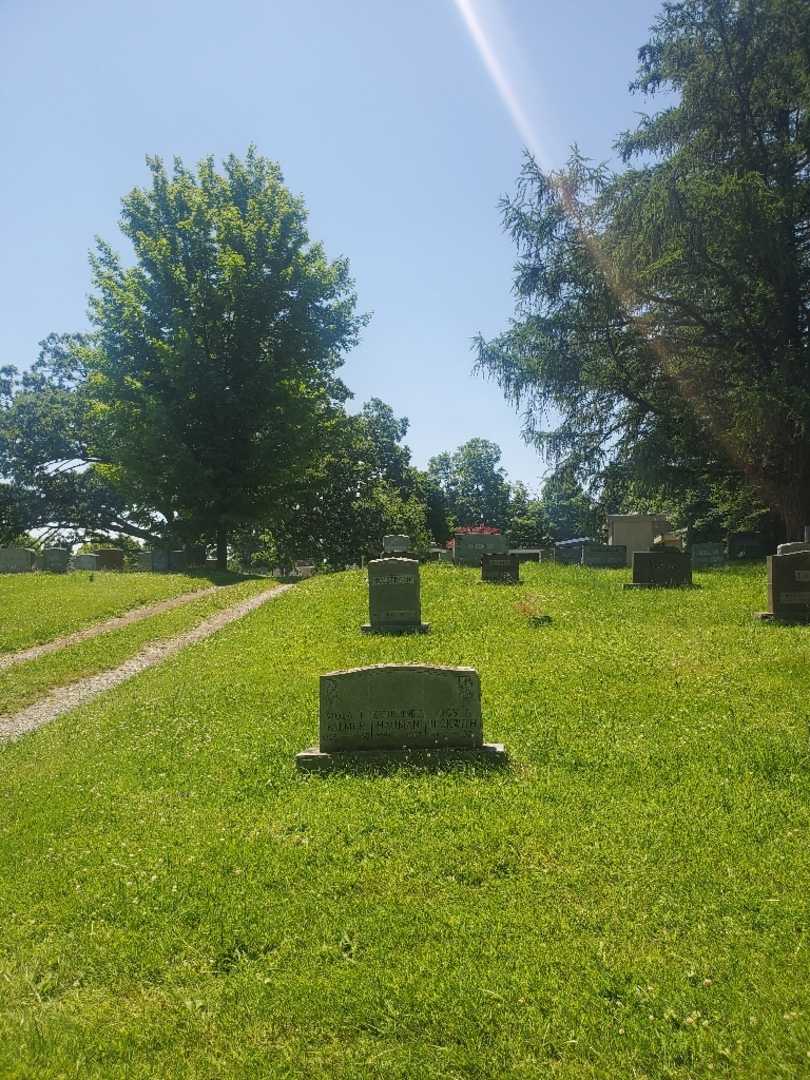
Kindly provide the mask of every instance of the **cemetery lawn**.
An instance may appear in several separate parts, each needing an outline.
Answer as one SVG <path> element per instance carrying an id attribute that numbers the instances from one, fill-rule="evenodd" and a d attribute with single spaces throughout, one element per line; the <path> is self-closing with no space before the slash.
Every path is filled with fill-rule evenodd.
<path id="1" fill-rule="evenodd" d="M 124 628 L 111 631 L 40 657 L 0 670 L 0 715 L 15 712 L 41 697 L 51 689 L 118 666 L 134 655 L 145 645 L 167 639 L 192 628 L 209 616 L 274 586 L 269 579 L 253 578 L 219 588 L 217 592 L 189 602 L 181 607 L 155 614 Z"/>
<path id="2" fill-rule="evenodd" d="M 701 589 L 621 591 L 628 573 L 524 564 L 520 588 L 481 584 L 477 571 L 435 566 L 423 569 L 423 617 L 433 626 L 430 635 L 393 639 L 359 634 L 367 615 L 365 577 L 358 571 L 306 581 L 217 635 L 0 751 L 0 1075 L 12 1077 L 186 1077 L 617 1078 L 810 1077 L 810 751 L 810 629 L 757 623 L 751 616 L 766 605 L 764 565 L 695 574 Z M 319 674 L 342 667 L 406 660 L 475 666 L 481 672 L 485 738 L 507 743 L 510 767 L 299 776 L 293 755 L 317 740 Z M 516 601 L 553 616 L 551 625 L 531 626 Z"/>
<path id="3" fill-rule="evenodd" d="M 158 602 L 180 594 L 209 587 L 244 580 L 241 576 L 224 572 L 199 572 L 187 574 L 127 573 L 107 572 L 71 572 L 66 574 L 28 573 L 0 575 L 0 654 L 43 643 L 145 604 Z"/>

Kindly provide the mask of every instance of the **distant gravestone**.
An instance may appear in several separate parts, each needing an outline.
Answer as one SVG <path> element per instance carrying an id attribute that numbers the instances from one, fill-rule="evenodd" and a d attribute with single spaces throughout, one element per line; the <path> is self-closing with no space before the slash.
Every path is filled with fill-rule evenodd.
<path id="1" fill-rule="evenodd" d="M 800 541 L 798 542 L 789 542 L 781 544 L 777 546 L 777 554 L 781 555 L 793 553 L 797 551 L 801 551 L 810 550 L 810 543 Z"/>
<path id="2" fill-rule="evenodd" d="M 581 565 L 596 568 L 622 568 L 626 566 L 626 546 L 619 544 L 610 545 L 596 542 L 583 543 L 581 551 Z"/>
<path id="3" fill-rule="evenodd" d="M 437 561 L 441 563 L 447 563 L 449 564 L 453 562 L 453 553 L 448 550 L 444 550 L 439 552 L 437 557 Z"/>
<path id="4" fill-rule="evenodd" d="M 479 567 L 481 563 L 481 557 L 485 554 L 493 554 L 506 553 L 508 549 L 507 538 L 501 534 L 467 533 L 456 533 L 454 547 L 454 562 L 458 565 L 462 565 Z"/>
<path id="5" fill-rule="evenodd" d="M 767 560 L 768 590 L 768 611 L 760 613 L 757 617 L 785 621 L 810 621 L 810 548 L 783 554 L 769 556 Z"/>
<path id="6" fill-rule="evenodd" d="M 148 551 L 140 552 L 137 557 L 137 565 L 140 570 L 154 572 L 167 572 L 170 568 L 170 553 L 164 549 L 155 549 Z"/>
<path id="7" fill-rule="evenodd" d="M 644 552 L 638 551 L 633 553 L 632 583 L 624 584 L 624 589 L 641 588 L 664 588 L 687 587 L 692 585 L 692 566 L 690 554 L 672 548 L 661 547 L 653 551 Z"/>
<path id="8" fill-rule="evenodd" d="M 503 744 L 484 744 L 479 675 L 473 668 L 404 664 L 383 664 L 322 675 L 320 679 L 320 702 L 319 745 L 299 753 L 295 759 L 299 768 L 305 770 L 325 770 L 347 757 L 371 760 L 400 760 L 414 755 L 442 751 L 466 757 L 505 760 Z"/>
<path id="9" fill-rule="evenodd" d="M 509 553 L 498 553 L 486 554 L 482 555 L 481 566 L 481 581 L 505 584 L 520 584 L 519 565 L 519 560 L 517 555 Z"/>
<path id="10" fill-rule="evenodd" d="M 29 572 L 34 569 L 36 554 L 34 550 L 15 546 L 0 548 L 0 573 L 10 573 Z"/>
<path id="11" fill-rule="evenodd" d="M 803 528 L 803 537 L 805 542 L 810 542 L 810 525 L 805 525 Z"/>
<path id="12" fill-rule="evenodd" d="M 91 571 L 95 571 L 98 567 L 98 553 L 81 553 L 73 557 L 72 566 L 74 570 Z"/>
<path id="13" fill-rule="evenodd" d="M 510 548 L 509 553 L 516 556 L 521 563 L 531 561 L 540 562 L 543 550 L 540 548 Z"/>
<path id="14" fill-rule="evenodd" d="M 402 534 L 390 534 L 383 537 L 383 552 L 387 555 L 405 555 L 411 551 L 411 541 L 409 536 Z"/>
<path id="15" fill-rule="evenodd" d="M 186 550 L 172 550 L 168 552 L 169 570 L 175 572 L 185 572 L 188 567 L 188 558 Z"/>
<path id="16" fill-rule="evenodd" d="M 691 556 L 693 569 L 706 569 L 725 566 L 726 562 L 726 545 L 721 542 L 706 541 L 702 542 L 696 542 L 691 545 Z"/>
<path id="17" fill-rule="evenodd" d="M 729 561 L 761 559 L 767 555 L 765 542 L 759 534 L 750 531 L 733 534 L 729 537 L 727 549 Z"/>
<path id="18" fill-rule="evenodd" d="M 120 549 L 101 549 L 94 553 L 97 555 L 97 567 L 99 570 L 122 571 L 124 567 L 124 552 Z"/>
<path id="19" fill-rule="evenodd" d="M 555 543 L 554 548 L 554 562 L 563 565 L 578 565 L 582 564 L 583 546 L 595 543 L 591 538 L 583 537 Z"/>
<path id="20" fill-rule="evenodd" d="M 369 623 L 360 627 L 366 633 L 426 633 L 430 625 L 421 622 L 421 609 L 419 564 L 415 559 L 385 558 L 369 561 L 368 567 L 369 609 Z"/>
<path id="21" fill-rule="evenodd" d="M 67 571 L 71 556 L 70 550 L 57 547 L 43 549 L 41 560 L 41 565 L 42 569 L 48 572 L 59 573 L 63 573 Z"/>

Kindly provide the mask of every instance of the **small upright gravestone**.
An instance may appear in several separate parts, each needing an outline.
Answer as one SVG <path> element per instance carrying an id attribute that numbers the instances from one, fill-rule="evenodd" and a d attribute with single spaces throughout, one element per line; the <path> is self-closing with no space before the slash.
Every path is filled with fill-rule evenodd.
<path id="1" fill-rule="evenodd" d="M 501 553 L 483 554 L 481 562 L 482 581 L 506 584 L 520 584 L 519 567 L 519 560 L 517 554 Z"/>
<path id="2" fill-rule="evenodd" d="M 34 550 L 15 546 L 11 547 L 0 548 L 0 573 L 8 573 L 29 572 L 34 569 L 36 554 Z"/>
<path id="3" fill-rule="evenodd" d="M 94 571 L 98 569 L 98 553 L 94 552 L 84 552 L 73 557 L 72 566 L 73 570 Z"/>
<path id="4" fill-rule="evenodd" d="M 100 549 L 95 553 L 97 557 L 97 567 L 99 570 L 122 571 L 124 567 L 124 552 L 120 549 Z"/>
<path id="5" fill-rule="evenodd" d="M 415 559 L 385 558 L 369 561 L 368 567 L 369 607 L 370 621 L 360 628 L 367 633 L 426 633 L 430 625 L 421 622 L 421 610 L 419 564 Z"/>
<path id="6" fill-rule="evenodd" d="M 411 550 L 411 541 L 409 536 L 402 534 L 390 534 L 383 537 L 383 553 L 386 555 L 397 555 L 406 556 Z"/>
<path id="7" fill-rule="evenodd" d="M 665 588 L 688 587 L 692 585 L 692 570 L 691 557 L 688 553 L 672 548 L 662 546 L 653 551 L 644 552 L 640 551 L 633 552 L 633 581 L 624 585 L 624 589 L 641 588 Z"/>
<path id="8" fill-rule="evenodd" d="M 691 547 L 692 568 L 701 570 L 716 567 L 723 567 L 726 563 L 726 545 L 721 542 L 705 541 L 701 542 L 694 542 Z"/>
<path id="9" fill-rule="evenodd" d="M 481 565 L 481 559 L 484 554 L 495 554 L 506 553 L 508 549 L 507 539 L 503 534 L 487 533 L 456 533 L 454 540 L 454 561 L 456 565 L 462 565 L 478 567 Z"/>
<path id="10" fill-rule="evenodd" d="M 626 545 L 616 544 L 612 545 L 595 542 L 582 544 L 581 565 L 593 568 L 622 568 L 626 566 Z"/>
<path id="11" fill-rule="evenodd" d="M 46 571 L 57 573 L 63 573 L 67 571 L 71 556 L 71 552 L 67 549 L 55 547 L 43 549 L 41 560 L 41 568 Z"/>
<path id="12" fill-rule="evenodd" d="M 296 761 L 299 770 L 324 771 L 346 759 L 395 761 L 437 752 L 473 759 L 505 760 L 504 745 L 484 743 L 481 710 L 480 681 L 476 669 L 465 667 L 445 667 L 415 664 L 383 664 L 329 673 L 320 677 L 320 700 L 319 745 L 297 754 Z"/>
<path id="13" fill-rule="evenodd" d="M 776 554 L 780 555 L 789 554 L 799 551 L 803 551 L 810 550 L 810 543 L 801 541 L 797 542 L 789 542 L 778 545 Z"/>
<path id="14" fill-rule="evenodd" d="M 769 556 L 767 560 L 768 586 L 768 611 L 760 613 L 756 617 L 783 621 L 802 622 L 810 621 L 810 547 L 803 550 Z"/>

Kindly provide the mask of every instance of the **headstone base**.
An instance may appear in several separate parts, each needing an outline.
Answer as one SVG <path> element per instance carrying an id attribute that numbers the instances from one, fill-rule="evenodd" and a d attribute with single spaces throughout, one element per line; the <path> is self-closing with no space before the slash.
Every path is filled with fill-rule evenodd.
<path id="1" fill-rule="evenodd" d="M 754 619 L 762 621 L 774 622 L 786 624 L 806 624 L 810 623 L 810 613 L 804 614 L 799 613 L 788 615 L 777 615 L 770 611 L 754 612 Z"/>
<path id="2" fill-rule="evenodd" d="M 683 589 L 692 590 L 701 588 L 701 586 L 694 583 L 674 584 L 644 583 L 623 583 L 623 589 Z"/>
<path id="3" fill-rule="evenodd" d="M 425 623 L 413 624 L 388 624 L 380 626 L 373 626 L 369 623 L 360 626 L 361 633 L 370 634 L 380 634 L 399 635 L 412 633 L 423 634 L 428 633 L 430 629 L 430 624 Z"/>
<path id="4" fill-rule="evenodd" d="M 509 759 L 503 743 L 484 743 L 480 746 L 472 748 L 438 747 L 434 749 L 385 749 L 321 752 L 319 746 L 313 746 L 296 754 L 296 765 L 299 771 L 324 773 L 347 766 L 359 766 L 391 763 L 402 764 L 429 765 L 437 763 L 461 761 L 474 763 L 503 764 Z"/>

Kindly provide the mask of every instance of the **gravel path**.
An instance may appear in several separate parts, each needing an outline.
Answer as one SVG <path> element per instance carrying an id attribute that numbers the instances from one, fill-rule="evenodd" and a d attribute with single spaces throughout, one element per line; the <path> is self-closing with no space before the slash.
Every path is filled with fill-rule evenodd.
<path id="1" fill-rule="evenodd" d="M 193 628 L 168 640 L 150 645 L 115 669 L 82 679 L 66 686 L 57 688 L 40 701 L 15 714 L 0 716 L 0 742 L 7 741 L 34 730 L 85 703 L 97 695 L 117 686 L 137 674 L 175 654 L 185 648 L 205 639 L 233 621 L 241 618 L 292 587 L 280 584 L 216 613 Z"/>
<path id="2" fill-rule="evenodd" d="M 141 620 L 213 594 L 229 586 L 215 586 L 208 588 L 186 593 L 144 606 L 138 607 L 121 615 L 74 632 L 43 644 L 37 645 L 9 654 L 0 656 L 0 671 L 12 666 L 62 649 L 66 647 L 121 628 Z"/>

